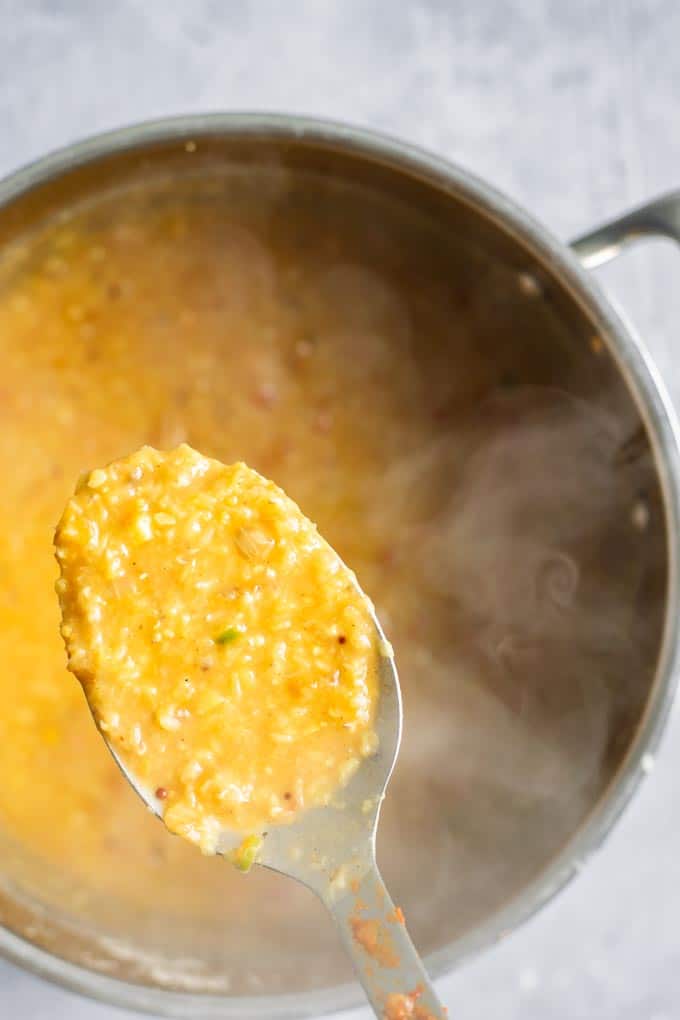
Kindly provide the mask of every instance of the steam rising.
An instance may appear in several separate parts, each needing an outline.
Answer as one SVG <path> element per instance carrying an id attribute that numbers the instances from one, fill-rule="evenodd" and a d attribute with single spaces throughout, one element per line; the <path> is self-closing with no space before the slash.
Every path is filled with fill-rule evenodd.
<path id="1" fill-rule="evenodd" d="M 406 738 L 393 801 L 408 810 L 410 828 L 433 835 L 444 863 L 433 886 L 432 900 L 449 888 L 457 869 L 466 877 L 456 908 L 474 915 L 484 900 L 498 894 L 491 877 L 532 870 L 532 861 L 558 847 L 592 804 L 607 777 L 611 751 L 638 702 L 645 675 L 645 645 L 639 630 L 653 628 L 657 605 L 640 606 L 637 596 L 650 563 L 649 537 L 634 526 L 635 496 L 650 483 L 651 463 L 646 447 L 624 465 L 617 454 L 629 435 L 621 417 L 553 388 L 520 387 L 496 393 L 465 425 L 395 468 L 387 484 L 397 492 L 404 486 L 411 494 L 447 490 L 433 513 L 421 502 L 410 525 L 410 567 L 413 590 L 426 589 L 440 604 L 449 629 L 422 620 L 425 642 L 397 648 L 405 693 Z M 440 811 L 447 822 L 444 836 L 432 822 Z M 404 826 L 403 811 L 398 822 L 387 807 L 388 824 Z M 433 779 L 432 761 L 440 762 L 440 776 Z"/>

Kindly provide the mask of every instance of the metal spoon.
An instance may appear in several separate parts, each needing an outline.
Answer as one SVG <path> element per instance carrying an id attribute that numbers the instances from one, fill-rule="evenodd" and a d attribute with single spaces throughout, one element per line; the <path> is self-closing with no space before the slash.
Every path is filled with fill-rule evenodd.
<path id="1" fill-rule="evenodd" d="M 341 793 L 342 801 L 303 812 L 293 823 L 268 829 L 256 863 L 298 880 L 315 892 L 333 916 L 346 949 L 377 1017 L 393 1020 L 410 1017 L 420 1020 L 442 1020 L 446 1015 L 406 929 L 401 911 L 395 908 L 378 871 L 375 856 L 376 833 L 382 799 L 399 751 L 402 726 L 402 702 L 397 671 L 390 646 L 374 613 L 373 617 L 382 650 L 379 668 L 380 689 L 376 725 L 379 747 L 376 754 L 366 759 Z M 128 781 L 153 813 L 162 818 L 161 802 L 136 777 L 107 741 L 110 750 Z M 226 830 L 220 839 L 218 853 L 227 853 L 240 843 L 241 836 Z"/>

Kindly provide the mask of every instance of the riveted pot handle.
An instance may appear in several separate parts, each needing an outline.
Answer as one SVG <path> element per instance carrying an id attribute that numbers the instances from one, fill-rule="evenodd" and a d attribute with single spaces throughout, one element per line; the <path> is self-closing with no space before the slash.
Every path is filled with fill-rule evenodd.
<path id="1" fill-rule="evenodd" d="M 673 240 L 680 244 L 680 191 L 674 191 L 627 213 L 574 240 L 570 246 L 586 268 L 593 268 L 603 264 L 614 258 L 628 245 L 644 238 L 665 237 Z"/>

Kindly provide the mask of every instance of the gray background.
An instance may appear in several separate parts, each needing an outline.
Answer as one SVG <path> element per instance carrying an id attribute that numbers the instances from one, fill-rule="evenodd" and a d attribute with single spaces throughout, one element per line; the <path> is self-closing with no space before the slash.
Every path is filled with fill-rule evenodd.
<path id="1" fill-rule="evenodd" d="M 4 173 L 54 147 L 103 129 L 162 114 L 227 109 L 296 111 L 347 120 L 400 135 L 463 164 L 508 192 L 565 239 L 626 207 L 680 183 L 680 5 L 672 0 L 418 0 L 307 0 L 232 2 L 216 0 L 0 0 L 0 171 Z M 440 984 L 454 1020 L 668 1020 L 680 1018 L 680 821 L 676 813 L 680 784 L 680 721 L 676 710 L 654 772 L 604 848 L 579 879 L 535 920 Z M 601 273 L 603 283 L 628 313 L 654 355 L 677 405 L 680 401 L 680 373 L 674 369 L 676 335 L 680 322 L 680 253 L 662 242 L 637 249 Z M 117 1020 L 121 1013 L 62 993 L 0 961 L 0 1016 L 31 1020 Z"/>

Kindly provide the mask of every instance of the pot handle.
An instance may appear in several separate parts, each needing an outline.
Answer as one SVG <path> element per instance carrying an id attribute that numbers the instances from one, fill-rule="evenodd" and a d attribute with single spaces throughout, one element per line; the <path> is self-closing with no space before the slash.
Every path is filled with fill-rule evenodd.
<path id="1" fill-rule="evenodd" d="M 571 244 L 572 249 L 586 268 L 595 268 L 611 260 L 630 244 L 648 237 L 663 237 L 671 239 L 680 244 L 680 189 L 647 203 L 575 239 Z"/>

